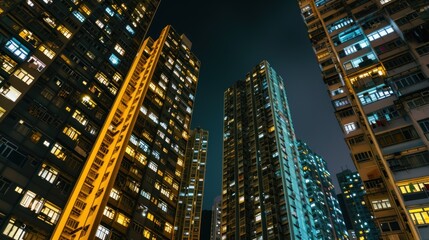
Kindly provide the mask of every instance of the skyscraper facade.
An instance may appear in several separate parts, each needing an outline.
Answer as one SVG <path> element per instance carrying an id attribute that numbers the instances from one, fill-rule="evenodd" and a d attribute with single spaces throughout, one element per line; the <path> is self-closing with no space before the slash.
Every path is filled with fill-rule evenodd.
<path id="1" fill-rule="evenodd" d="M 0 80 L 0 175 L 1 188 L 0 205 L 1 220 L 0 225 L 1 238 L 20 239 L 50 239 L 81 172 L 88 161 L 93 144 L 99 135 L 116 98 L 124 98 L 128 94 L 120 93 L 127 74 L 139 49 L 158 6 L 160 1 L 122 1 L 110 2 L 88 1 L 54 1 L 50 0 L 30 1 L 1 1 L 0 6 L 0 57 L 1 61 Z M 93 208 L 81 206 L 88 213 Z M 80 231 L 85 232 L 90 228 L 86 225 Z M 93 189 L 89 183 L 86 194 Z M 84 213 L 73 211 L 77 216 Z M 109 173 L 105 177 L 112 177 Z"/>
<path id="2" fill-rule="evenodd" d="M 363 181 L 366 192 L 366 201 L 375 218 L 383 239 L 418 239 L 429 234 L 429 211 L 429 199 L 425 193 L 427 189 L 425 184 L 429 181 L 428 123 L 429 119 L 428 77 L 429 5 L 428 1 L 387 0 L 300 0 L 299 3 L 304 20 L 308 28 L 309 36 L 322 71 L 323 79 L 328 89 L 337 118 L 343 131 L 355 165 Z"/>
<path id="3" fill-rule="evenodd" d="M 345 206 L 345 210 L 347 211 L 351 226 L 357 238 L 358 239 L 377 240 L 380 236 L 379 230 L 374 223 L 375 221 L 365 202 L 365 198 L 366 193 L 361 179 L 358 172 L 353 172 L 347 169 L 337 174 L 338 181 L 341 188 L 342 196 L 342 200 Z"/>
<path id="4" fill-rule="evenodd" d="M 219 196 L 215 198 L 212 208 L 211 229 L 210 240 L 220 240 L 221 238 L 221 213 L 222 201 L 221 196 Z"/>
<path id="5" fill-rule="evenodd" d="M 107 204 L 104 209 L 101 223 L 97 231 L 98 236 L 114 236 L 118 239 L 137 239 L 141 238 L 152 239 L 174 239 L 174 228 L 181 183 L 184 171 L 186 146 L 190 138 L 190 126 L 198 79 L 200 62 L 191 51 L 192 44 L 186 36 L 178 34 L 171 26 L 166 26 L 156 41 L 149 37 L 145 42 L 143 53 L 149 65 L 143 68 L 149 70 L 140 74 L 138 66 L 135 73 L 142 77 L 148 76 L 148 89 L 142 105 L 138 107 L 138 115 L 127 145 L 123 146 L 125 153 L 115 181 L 109 194 L 106 198 Z M 202 146 L 206 146 L 207 142 L 201 141 Z"/>
<path id="6" fill-rule="evenodd" d="M 247 74 L 244 80 L 238 81 L 224 92 L 224 124 L 223 147 L 222 213 L 222 225 L 221 229 L 222 239 L 314 239 L 313 231 L 314 227 L 302 175 L 296 141 L 283 80 L 266 61 L 262 61 Z"/>
<path id="7" fill-rule="evenodd" d="M 326 161 L 320 156 L 312 151 L 308 145 L 304 142 L 299 140 L 297 143 L 299 154 L 299 158 L 303 170 L 305 182 L 307 189 L 312 214 L 315 223 L 316 235 L 315 239 L 326 240 L 330 239 L 334 240 L 343 239 L 348 239 L 348 233 L 338 201 L 336 197 L 334 186 L 328 170 Z"/>
<path id="8" fill-rule="evenodd" d="M 190 137 L 186 148 L 184 165 L 185 165 L 184 171 L 182 177 L 175 223 L 175 239 L 188 240 L 200 240 L 202 207 L 203 202 L 204 186 L 209 134 L 208 131 L 200 128 L 197 128 L 191 131 Z"/>

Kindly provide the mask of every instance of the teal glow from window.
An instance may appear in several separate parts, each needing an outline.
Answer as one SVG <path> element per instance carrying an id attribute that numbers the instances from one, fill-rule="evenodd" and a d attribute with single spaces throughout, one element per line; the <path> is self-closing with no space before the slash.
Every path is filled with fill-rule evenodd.
<path id="1" fill-rule="evenodd" d="M 120 63 L 120 59 L 114 54 L 110 54 L 112 55 L 109 57 L 109 60 L 112 64 L 116 66 L 117 65 Z"/>
<path id="2" fill-rule="evenodd" d="M 135 32 L 131 26 L 127 25 L 126 28 L 126 29 L 130 34 L 134 35 L 135 33 Z"/>
<path id="3" fill-rule="evenodd" d="M 110 16 L 114 16 L 114 11 L 108 7 L 107 6 L 105 10 Z"/>
<path id="4" fill-rule="evenodd" d="M 6 45 L 5 45 L 8 50 L 18 57 L 24 60 L 28 55 L 30 51 L 30 50 L 20 43 L 17 39 L 13 38 L 7 42 Z"/>
<path id="5" fill-rule="evenodd" d="M 82 14 L 78 11 L 73 11 L 73 15 L 81 22 L 84 22 L 85 20 L 85 18 L 83 14 Z"/>

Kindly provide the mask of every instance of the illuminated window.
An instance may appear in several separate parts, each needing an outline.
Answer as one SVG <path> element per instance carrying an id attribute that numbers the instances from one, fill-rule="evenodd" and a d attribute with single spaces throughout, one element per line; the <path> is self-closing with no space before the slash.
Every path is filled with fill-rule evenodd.
<path id="1" fill-rule="evenodd" d="M 22 59 L 25 59 L 28 55 L 30 51 L 16 39 L 14 38 L 13 38 L 7 42 L 6 43 L 5 47 L 11 52 L 18 57 Z"/>
<path id="2" fill-rule="evenodd" d="M 107 7 L 106 7 L 105 11 L 111 16 L 114 16 L 114 12 L 111 8 Z"/>
<path id="3" fill-rule="evenodd" d="M 154 220 L 154 216 L 150 213 L 147 214 L 147 219 L 151 220 L 152 222 Z"/>
<path id="4" fill-rule="evenodd" d="M 19 69 L 14 72 L 14 76 L 26 83 L 28 85 L 30 85 L 34 79 L 34 77 L 30 74 L 21 68 Z"/>
<path id="5" fill-rule="evenodd" d="M 120 73 L 116 72 L 115 73 L 113 76 L 113 80 L 117 82 L 123 79 L 122 78 L 122 77 Z"/>
<path id="6" fill-rule="evenodd" d="M 154 171 L 155 172 L 157 172 L 158 165 L 156 163 L 152 162 L 150 162 L 148 166 L 148 167 Z"/>
<path id="7" fill-rule="evenodd" d="M 358 128 L 358 124 L 357 122 L 354 122 L 350 123 L 344 124 L 344 129 L 346 133 L 347 134 L 348 134 L 353 131 L 354 131 Z"/>
<path id="8" fill-rule="evenodd" d="M 369 34 L 367 36 L 370 41 L 373 41 L 377 39 L 387 35 L 395 31 L 393 29 L 390 25 Z"/>
<path id="9" fill-rule="evenodd" d="M 111 207 L 106 206 L 103 213 L 104 215 L 105 216 L 109 218 L 109 219 L 113 219 L 115 214 L 115 213 L 114 209 L 110 208 Z"/>
<path id="10" fill-rule="evenodd" d="M 33 211 L 38 214 L 41 210 L 43 206 L 44 202 L 43 198 L 38 197 L 35 193 L 29 190 L 27 190 L 22 199 L 20 203 L 20 205 Z"/>
<path id="11" fill-rule="evenodd" d="M 140 153 L 137 153 L 135 157 L 135 159 L 141 163 L 141 164 L 146 165 L 147 163 L 146 156 Z"/>
<path id="12" fill-rule="evenodd" d="M 110 233 L 110 230 L 105 227 L 101 225 L 99 225 L 97 229 L 96 236 L 96 237 L 101 239 L 102 240 L 106 240 L 108 237 Z"/>
<path id="13" fill-rule="evenodd" d="M 73 15 L 81 22 L 84 22 L 85 20 L 85 16 L 82 15 L 84 14 L 82 14 L 78 11 L 73 11 Z"/>
<path id="14" fill-rule="evenodd" d="M 125 53 L 125 50 L 118 44 L 116 44 L 114 48 L 122 57 Z"/>
<path id="15" fill-rule="evenodd" d="M 59 219 L 59 217 L 61 213 L 61 209 L 57 206 L 47 201 L 43 204 L 43 208 L 42 208 L 38 217 L 41 220 L 51 225 L 56 224 Z"/>
<path id="16" fill-rule="evenodd" d="M 71 31 L 64 26 L 63 25 L 59 25 L 57 29 L 59 32 L 63 34 L 66 38 L 70 38 L 72 34 Z"/>
<path id="17" fill-rule="evenodd" d="M 96 22 L 96 24 L 99 28 L 103 29 L 105 25 L 102 21 L 98 20 L 96 20 L 95 24 Z"/>
<path id="18" fill-rule="evenodd" d="M 20 240 L 25 238 L 23 237 L 27 235 L 26 229 L 22 227 L 25 224 L 17 222 L 16 219 L 12 218 L 11 218 L 8 223 L 3 232 L 3 234 L 15 240 Z"/>
<path id="19" fill-rule="evenodd" d="M 88 123 L 88 118 L 82 113 L 78 110 L 75 110 L 75 111 L 72 116 L 75 119 L 81 124 L 84 126 L 86 126 Z"/>
<path id="20" fill-rule="evenodd" d="M 131 35 L 134 35 L 135 33 L 134 29 L 130 26 L 128 25 L 127 24 L 126 29 Z"/>
<path id="21" fill-rule="evenodd" d="M 6 110 L 4 108 L 0 107 L 0 119 L 6 112 Z"/>
<path id="22" fill-rule="evenodd" d="M 114 54 L 112 53 L 110 57 L 109 56 L 109 61 L 114 65 L 116 66 L 117 65 L 120 63 L 120 59 Z"/>
<path id="23" fill-rule="evenodd" d="M 63 149 L 63 147 L 59 144 L 57 143 L 56 142 L 50 152 L 54 155 L 59 159 L 61 160 L 65 160 L 67 156 L 64 152 Z"/>
<path id="24" fill-rule="evenodd" d="M 11 58 L 7 55 L 0 54 L 0 57 L 1 69 L 10 74 L 11 74 L 14 68 L 16 67 L 17 63 Z"/>
<path id="25" fill-rule="evenodd" d="M 140 185 L 134 181 L 128 181 L 127 184 L 128 188 L 132 191 L 136 192 L 137 194 L 139 191 Z"/>
<path id="26" fill-rule="evenodd" d="M 166 221 L 164 231 L 168 233 L 171 233 L 173 228 L 173 226 L 167 222 Z"/>
<path id="27" fill-rule="evenodd" d="M 81 12 L 83 12 L 87 15 L 89 16 L 91 14 L 91 10 L 84 4 L 81 4 L 79 9 L 83 11 Z"/>
<path id="28" fill-rule="evenodd" d="M 120 197 L 120 192 L 114 188 L 113 187 L 110 193 L 110 197 L 116 200 L 118 200 Z"/>
<path id="29" fill-rule="evenodd" d="M 63 133 L 68 136 L 73 140 L 75 140 L 79 137 L 81 133 L 74 128 L 69 126 L 67 126 L 63 129 Z"/>
<path id="30" fill-rule="evenodd" d="M 42 167 L 38 174 L 38 176 L 47 181 L 51 183 L 53 183 L 57 177 L 59 172 L 55 169 L 45 164 L 42 164 Z"/>
<path id="31" fill-rule="evenodd" d="M 43 12 L 45 13 L 42 13 L 42 17 L 43 19 L 50 27 L 55 28 L 57 26 L 57 22 L 56 24 L 54 17 L 53 19 L 47 12 Z"/>
<path id="32" fill-rule="evenodd" d="M 151 194 L 150 193 L 143 190 L 141 190 L 140 194 L 144 197 L 149 200 L 151 199 Z"/>
<path id="33" fill-rule="evenodd" d="M 29 43 L 34 47 L 37 47 L 40 41 L 38 38 L 33 35 L 33 33 L 25 29 L 23 29 L 19 34 L 20 37 Z"/>
<path id="34" fill-rule="evenodd" d="M 101 83 L 106 86 L 110 85 L 109 84 L 109 81 L 106 75 L 100 72 L 97 72 L 95 76 L 96 79 Z"/>
<path id="35" fill-rule="evenodd" d="M 146 239 L 150 239 L 151 235 L 151 232 L 149 230 L 145 229 L 144 228 L 143 235 Z"/>
<path id="36" fill-rule="evenodd" d="M 125 151 L 125 152 L 131 156 L 132 157 L 134 157 L 136 152 L 133 147 L 132 147 L 128 145 Z"/>
<path id="37" fill-rule="evenodd" d="M 414 224 L 418 225 L 422 225 L 429 224 L 429 207 L 425 207 L 427 208 L 422 208 L 410 209 L 409 212 L 414 223 Z"/>
<path id="38" fill-rule="evenodd" d="M 56 55 L 55 52 L 50 49 L 46 46 L 42 44 L 42 45 L 39 46 L 39 50 L 46 56 L 50 59 L 53 59 L 55 56 Z"/>
<path id="39" fill-rule="evenodd" d="M 381 200 L 374 200 L 371 202 L 374 209 L 377 210 L 382 209 L 391 208 L 391 205 L 388 199 L 383 199 Z"/>
<path id="40" fill-rule="evenodd" d="M 96 107 L 97 105 L 94 101 L 93 102 L 89 96 L 85 96 L 81 99 L 83 100 L 81 101 L 83 105 L 84 105 L 90 109 L 92 109 Z"/>
<path id="41" fill-rule="evenodd" d="M 32 55 L 28 61 L 29 63 L 29 67 L 35 69 L 40 72 L 44 71 L 43 70 L 46 66 L 47 65 L 40 60 L 34 56 L 33 57 Z"/>

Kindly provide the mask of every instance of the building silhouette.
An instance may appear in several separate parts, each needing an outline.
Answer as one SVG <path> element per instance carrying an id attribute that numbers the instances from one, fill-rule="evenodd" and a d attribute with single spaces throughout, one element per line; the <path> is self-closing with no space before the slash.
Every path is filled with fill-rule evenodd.
<path id="1" fill-rule="evenodd" d="M 53 233 L 65 211 L 69 197 L 79 192 L 73 190 L 80 177 L 85 166 L 92 163 L 103 164 L 90 157 L 94 144 L 102 133 L 108 131 L 102 127 L 115 104 L 115 99 L 124 99 L 128 93 L 124 93 L 122 86 L 134 80 L 126 77 L 138 52 L 159 4 L 158 0 L 144 1 L 117 1 L 113 2 L 87 1 L 1 1 L 0 6 L 0 57 L 1 61 L 0 80 L 0 213 L 2 221 L 0 223 L 1 238 L 16 239 L 57 239 Z M 90 223 L 84 223 L 82 217 L 101 209 L 102 203 L 100 196 L 107 192 L 107 188 L 101 187 L 94 191 L 93 179 L 115 178 L 109 173 L 99 175 L 95 165 L 89 174 L 80 198 L 88 199 L 70 213 L 78 220 L 69 222 L 71 227 L 63 237 L 68 240 L 72 235 L 85 234 L 94 234 L 99 216 Z M 107 161 L 103 166 L 111 169 L 114 164 L 107 166 Z M 118 152 L 110 159 L 118 159 Z"/>
<path id="2" fill-rule="evenodd" d="M 365 202 L 365 197 L 366 193 L 364 189 L 363 184 L 358 172 L 353 172 L 348 169 L 336 174 L 338 181 L 341 188 L 342 196 L 342 200 L 344 204 L 345 209 L 350 220 L 351 229 L 353 229 L 357 239 L 362 239 L 375 240 L 379 239 L 380 235 L 379 230 L 374 223 L 374 219 Z"/>
<path id="3" fill-rule="evenodd" d="M 286 95 L 286 90 L 282 79 L 270 65 L 267 61 L 262 61 L 249 72 L 243 80 L 238 81 L 224 92 L 224 123 L 223 146 L 223 166 L 221 224 L 222 239 L 314 239 L 314 226 L 303 180 L 302 169 L 298 160 L 299 155 L 296 144 L 296 140 Z"/>
<path id="4" fill-rule="evenodd" d="M 348 239 L 348 233 L 338 201 L 336 197 L 334 186 L 328 170 L 326 161 L 320 156 L 311 150 L 309 146 L 304 142 L 298 139 L 297 144 L 299 153 L 299 157 L 303 172 L 312 214 L 315 223 L 316 235 L 315 239 L 336 239 Z"/>
<path id="5" fill-rule="evenodd" d="M 429 67 L 428 43 L 429 39 L 429 17 L 428 2 L 423 0 L 408 1 L 390 0 L 300 0 L 299 3 L 304 21 L 307 26 L 310 39 L 322 72 L 322 77 L 330 95 L 337 119 L 344 133 L 345 140 L 350 149 L 352 158 L 362 180 L 366 191 L 365 200 L 374 217 L 383 239 L 421 239 L 429 234 L 429 220 L 428 215 L 429 199 L 427 195 L 429 176 L 428 128 L 429 124 Z"/>
<path id="6" fill-rule="evenodd" d="M 190 240 L 199 240 L 202 229 L 202 211 L 204 188 L 208 143 L 209 134 L 208 131 L 200 128 L 197 128 L 191 131 L 186 150 L 185 160 L 184 163 L 185 167 L 183 172 L 179 196 L 179 201 L 177 209 L 175 224 L 175 239 Z"/>
<path id="7" fill-rule="evenodd" d="M 212 211 L 211 221 L 210 240 L 220 240 L 221 238 L 221 219 L 222 215 L 221 213 L 222 201 L 221 196 L 219 196 L 215 198 L 212 208 L 211 213 Z"/>

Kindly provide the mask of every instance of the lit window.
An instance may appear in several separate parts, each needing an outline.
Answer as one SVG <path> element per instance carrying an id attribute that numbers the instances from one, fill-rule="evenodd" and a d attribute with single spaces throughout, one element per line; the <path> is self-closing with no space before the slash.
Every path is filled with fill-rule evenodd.
<path id="1" fill-rule="evenodd" d="M 14 102 L 20 97 L 21 93 L 21 92 L 17 90 L 17 89 L 12 86 L 4 86 L 0 88 L 0 94 L 1 94 L 10 100 Z"/>
<path id="2" fill-rule="evenodd" d="M 105 25 L 104 23 L 99 20 L 96 20 L 96 24 L 99 28 L 103 29 Z"/>
<path id="3" fill-rule="evenodd" d="M 128 25 L 127 24 L 126 29 L 131 35 L 134 35 L 135 33 L 134 29 L 130 26 Z"/>
<path id="4" fill-rule="evenodd" d="M 99 225 L 96 233 L 96 237 L 102 240 L 106 240 L 110 233 L 110 230 L 105 227 L 101 225 Z"/>
<path id="5" fill-rule="evenodd" d="M 4 108 L 0 107 L 0 119 L 6 112 L 6 110 Z"/>
<path id="6" fill-rule="evenodd" d="M 61 33 L 67 38 L 70 38 L 72 34 L 71 31 L 64 26 L 63 25 L 59 25 L 61 26 L 58 26 L 57 30 Z"/>
<path id="7" fill-rule="evenodd" d="M 33 82 L 34 78 L 33 76 L 21 68 L 19 69 L 18 70 L 14 72 L 14 76 L 26 83 L 28 85 L 29 85 Z"/>
<path id="8" fill-rule="evenodd" d="M 17 63 L 11 58 L 7 55 L 0 54 L 0 59 L 1 69 L 2 69 L 6 72 L 10 74 L 11 74 L 14 68 L 16 67 Z"/>
<path id="9" fill-rule="evenodd" d="M 168 233 L 171 233 L 173 228 L 173 226 L 167 222 L 166 221 L 164 231 Z"/>
<path id="10" fill-rule="evenodd" d="M 112 189 L 110 193 L 110 197 L 116 200 L 118 200 L 120 197 L 120 193 L 117 189 L 113 188 Z"/>
<path id="11" fill-rule="evenodd" d="M 109 219 L 113 219 L 113 218 L 115 214 L 115 213 L 114 209 L 110 208 L 111 207 L 106 206 L 103 213 L 104 215 L 105 216 L 109 218 Z"/>
<path id="12" fill-rule="evenodd" d="M 37 46 L 40 42 L 40 40 L 36 37 L 33 34 L 33 33 L 25 29 L 23 29 L 19 34 L 20 37 L 29 43 L 34 47 L 38 47 Z"/>
<path id="13" fill-rule="evenodd" d="M 381 37 L 389 34 L 395 31 L 393 29 L 390 25 L 369 34 L 368 35 L 368 39 L 371 41 L 373 41 Z"/>
<path id="14" fill-rule="evenodd" d="M 3 234 L 15 240 L 25 239 L 22 237 L 26 236 L 26 229 L 21 227 L 25 224 L 17 222 L 16 219 L 12 218 L 11 218 L 8 223 L 3 232 Z"/>
<path id="15" fill-rule="evenodd" d="M 43 70 L 46 66 L 47 65 L 40 60 L 34 56 L 33 57 L 32 55 L 28 61 L 29 63 L 29 67 L 35 69 L 40 72 L 44 71 Z"/>
<path id="16" fill-rule="evenodd" d="M 110 54 L 112 55 L 109 57 L 109 60 L 112 64 L 116 66 L 117 65 L 120 63 L 120 59 L 114 54 Z"/>
<path id="17" fill-rule="evenodd" d="M 78 11 L 73 11 L 73 15 L 81 22 L 84 22 L 85 21 L 85 17 L 82 15 L 84 14 L 82 14 Z"/>
<path id="18" fill-rule="evenodd" d="M 70 126 L 66 126 L 63 130 L 63 133 L 69 137 L 73 140 L 77 140 L 77 139 L 80 135 L 81 133 L 74 128 Z"/>
<path id="19" fill-rule="evenodd" d="M 30 51 L 16 39 L 14 38 L 13 38 L 7 42 L 6 43 L 5 47 L 11 52 L 15 55 L 22 59 L 25 59 L 28 55 Z"/>
<path id="20" fill-rule="evenodd" d="M 57 206 L 47 201 L 45 203 L 44 201 L 43 207 L 40 212 L 40 214 L 37 218 L 51 225 L 57 223 L 57 222 L 59 219 L 61 213 L 61 209 Z"/>
<path id="21" fill-rule="evenodd" d="M 122 57 L 125 53 L 125 50 L 118 44 L 116 44 L 114 48 Z"/>
<path id="22" fill-rule="evenodd" d="M 113 80 L 115 80 L 117 82 L 123 79 L 122 78 L 122 77 L 120 73 L 116 72 L 115 73 L 113 76 Z"/>
<path id="23" fill-rule="evenodd" d="M 43 14 L 42 12 L 42 17 L 43 19 L 50 27 L 55 28 L 57 25 L 54 18 L 51 17 L 48 13 L 44 12 Z"/>
<path id="24" fill-rule="evenodd" d="M 89 16 L 91 14 L 91 10 L 84 4 L 81 4 L 80 6 L 80 10 L 82 10 L 82 12 L 83 12 L 87 15 Z"/>
<path id="25" fill-rule="evenodd" d="M 106 75 L 100 72 L 97 72 L 95 76 L 96 79 L 101 83 L 106 86 L 110 85 L 109 84 L 109 81 Z"/>
<path id="26" fill-rule="evenodd" d="M 61 160 L 65 160 L 67 156 L 66 155 L 63 150 L 63 147 L 59 144 L 57 143 L 56 142 L 50 152 L 54 155 L 59 159 Z"/>
<path id="27" fill-rule="evenodd" d="M 93 101 L 91 99 L 89 96 L 85 96 L 81 99 L 83 100 L 81 101 L 83 105 L 84 105 L 90 109 L 91 109 L 95 108 L 97 104 Z"/>
<path id="28" fill-rule="evenodd" d="M 88 120 L 86 116 L 84 114 L 77 110 L 76 109 L 72 116 L 75 119 L 81 124 L 84 126 L 86 126 L 88 124 Z"/>
<path id="29" fill-rule="evenodd" d="M 105 10 L 110 16 L 114 16 L 114 11 L 108 7 L 107 6 Z"/>
<path id="30" fill-rule="evenodd" d="M 50 59 L 53 59 L 55 56 L 56 55 L 55 52 L 50 49 L 46 46 L 42 44 L 42 45 L 39 46 L 39 50 L 46 56 Z"/>
<path id="31" fill-rule="evenodd" d="M 156 163 L 152 162 L 150 162 L 148 166 L 148 167 L 154 171 L 155 172 L 157 172 L 158 165 Z"/>
<path id="32" fill-rule="evenodd" d="M 422 208 L 410 209 L 409 212 L 414 223 L 414 224 L 419 225 L 425 225 L 429 224 L 429 207 L 424 207 L 426 208 Z"/>
<path id="33" fill-rule="evenodd" d="M 388 199 L 383 199 L 381 200 L 373 200 L 372 203 L 373 208 L 376 210 L 388 208 L 391 208 L 391 205 Z"/>
<path id="34" fill-rule="evenodd" d="M 355 122 L 351 122 L 353 123 L 344 124 L 344 129 L 347 135 L 348 134 L 351 132 L 356 130 L 357 128 L 357 123 Z"/>
<path id="35" fill-rule="evenodd" d="M 42 167 L 38 174 L 38 176 L 47 181 L 51 183 L 53 183 L 57 177 L 58 175 L 58 171 L 55 169 L 45 164 L 42 164 Z"/>
<path id="36" fill-rule="evenodd" d="M 122 225 L 126 227 L 128 226 L 130 222 L 130 218 L 126 217 L 124 214 L 120 213 L 119 212 L 116 222 L 117 222 Z"/>

